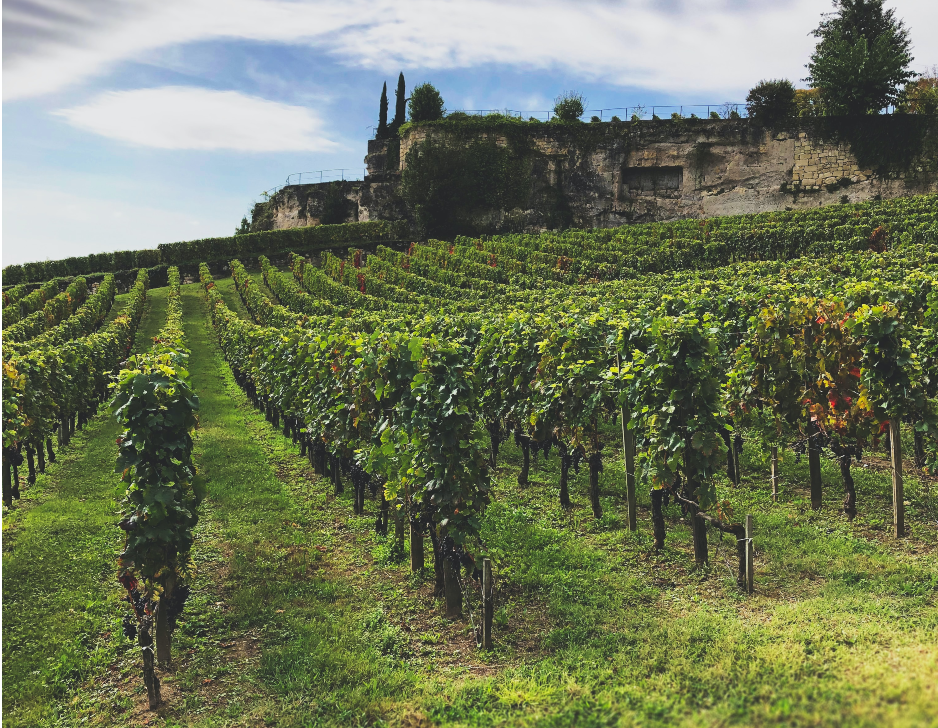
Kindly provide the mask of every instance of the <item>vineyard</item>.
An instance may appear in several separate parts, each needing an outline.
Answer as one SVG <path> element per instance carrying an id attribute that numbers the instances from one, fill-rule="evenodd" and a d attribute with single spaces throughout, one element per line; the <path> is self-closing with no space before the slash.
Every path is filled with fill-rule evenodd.
<path id="1" fill-rule="evenodd" d="M 288 235 L 256 234 L 5 270 L 3 309 L 4 711 L 10 725 L 141 725 L 152 716 L 162 725 L 938 725 L 938 553 L 935 473 L 938 468 L 938 196 L 921 196 L 812 210 L 586 230 L 403 242 L 400 227 L 323 226 Z M 58 594 L 45 612 L 30 604 L 47 590 Z M 62 499 L 84 513 L 70 527 Z M 118 275 L 133 270 L 133 283 L 120 293 Z M 56 648 L 41 649 L 45 633 L 56 634 Z"/>

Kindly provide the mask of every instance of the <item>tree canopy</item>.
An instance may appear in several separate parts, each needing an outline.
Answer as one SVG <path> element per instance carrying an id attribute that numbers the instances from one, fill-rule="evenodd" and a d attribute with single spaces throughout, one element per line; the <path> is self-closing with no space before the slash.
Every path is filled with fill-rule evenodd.
<path id="1" fill-rule="evenodd" d="M 442 119 L 445 112 L 444 103 L 439 91 L 430 83 L 424 83 L 414 88 L 408 101 L 408 108 L 411 122 L 435 121 Z"/>
<path id="2" fill-rule="evenodd" d="M 909 70 L 911 42 L 903 22 L 895 17 L 895 10 L 883 8 L 883 0 L 835 0 L 836 12 L 824 16 L 819 26 L 813 33 L 819 40 L 808 67 L 809 75 L 805 80 L 820 91 L 828 112 L 837 115 L 858 115 L 876 113 L 898 101 L 901 89 L 917 75 Z"/>

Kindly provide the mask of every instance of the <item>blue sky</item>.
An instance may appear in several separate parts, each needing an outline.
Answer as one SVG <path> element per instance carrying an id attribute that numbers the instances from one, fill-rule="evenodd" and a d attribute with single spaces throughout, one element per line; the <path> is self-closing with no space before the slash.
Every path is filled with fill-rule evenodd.
<path id="1" fill-rule="evenodd" d="M 359 179 L 383 81 L 388 81 L 392 103 L 398 71 L 403 70 L 409 87 L 428 80 L 439 88 L 449 109 L 546 110 L 558 93 L 573 88 L 586 94 L 591 109 L 636 105 L 742 102 L 749 87 L 763 78 L 801 78 L 814 41 L 808 34 L 831 6 L 827 0 L 410 0 L 343 0 L 6 0 L 3 5 L 3 265 L 117 249 L 152 247 L 161 242 L 230 234 L 262 191 L 282 183 L 289 173 L 344 168 Z M 890 4 L 910 28 L 919 72 L 938 63 L 938 1 L 894 0 Z"/>

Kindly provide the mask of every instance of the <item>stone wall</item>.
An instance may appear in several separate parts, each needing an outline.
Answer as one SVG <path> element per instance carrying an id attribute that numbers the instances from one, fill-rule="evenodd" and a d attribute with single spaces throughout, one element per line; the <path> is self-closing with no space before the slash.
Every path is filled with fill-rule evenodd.
<path id="1" fill-rule="evenodd" d="M 400 194 L 401 169 L 406 169 L 408 153 L 428 142 L 451 146 L 488 142 L 530 159 L 529 200 L 542 199 L 545 189 L 562 199 L 575 227 L 609 227 L 635 222 L 660 221 L 796 209 L 938 191 L 938 162 L 933 151 L 924 152 L 927 158 L 915 160 L 905 170 L 864 168 L 848 142 L 834 137 L 816 124 L 795 125 L 785 130 L 766 130 L 746 120 L 668 120 L 574 125 L 552 124 L 508 125 L 504 129 L 438 124 L 407 126 L 399 140 L 369 141 L 365 181 L 344 184 L 349 205 L 347 221 L 409 218 L 409 210 Z M 268 204 L 274 228 L 318 223 L 322 184 L 284 187 Z M 530 208 L 476 211 L 476 231 L 539 230 L 551 225 L 550 220 L 532 204 Z M 938 122 L 929 126 L 927 151 L 936 149 Z M 893 122 L 879 118 L 874 122 L 881 127 Z"/>

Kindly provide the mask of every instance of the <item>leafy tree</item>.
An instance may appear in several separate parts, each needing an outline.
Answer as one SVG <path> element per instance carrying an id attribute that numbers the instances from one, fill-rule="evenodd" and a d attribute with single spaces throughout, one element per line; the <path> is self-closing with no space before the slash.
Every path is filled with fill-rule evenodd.
<path id="1" fill-rule="evenodd" d="M 249 233 L 251 232 L 251 226 L 246 216 L 244 216 L 241 222 L 240 227 L 236 228 L 235 235 L 239 235 Z"/>
<path id="2" fill-rule="evenodd" d="M 763 80 L 749 91 L 746 100 L 749 117 L 761 124 L 770 126 L 789 118 L 797 116 L 796 92 L 791 82 L 787 80 L 777 80 L 767 81 Z"/>
<path id="3" fill-rule="evenodd" d="M 408 101 L 408 108 L 411 122 L 436 121 L 442 119 L 445 112 L 444 103 L 439 91 L 430 83 L 424 83 L 414 88 Z"/>
<path id="4" fill-rule="evenodd" d="M 389 133 L 387 119 L 389 105 L 386 81 L 383 85 L 379 106 L 379 121 L 376 136 L 377 139 L 383 139 L 388 137 Z"/>
<path id="5" fill-rule="evenodd" d="M 394 134 L 406 121 L 406 104 L 407 100 L 405 86 L 405 81 L 402 71 L 399 76 L 396 92 L 396 104 L 395 115 L 391 123 L 391 130 Z"/>
<path id="6" fill-rule="evenodd" d="M 587 101 L 583 95 L 574 91 L 566 91 L 555 99 L 555 103 L 553 111 L 557 119 L 569 122 L 574 121 L 578 121 L 585 111 Z"/>
<path id="7" fill-rule="evenodd" d="M 883 0 L 835 0 L 836 13 L 825 16 L 813 34 L 819 41 L 808 65 L 809 75 L 805 80 L 820 91 L 829 112 L 838 115 L 859 115 L 873 113 L 899 101 L 899 89 L 917 76 L 909 70 L 911 42 L 907 30 L 901 20 L 896 19 L 894 10 L 883 9 Z"/>

